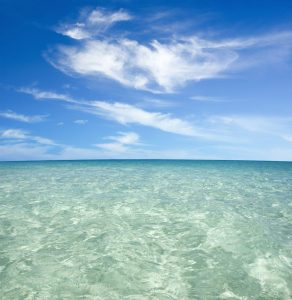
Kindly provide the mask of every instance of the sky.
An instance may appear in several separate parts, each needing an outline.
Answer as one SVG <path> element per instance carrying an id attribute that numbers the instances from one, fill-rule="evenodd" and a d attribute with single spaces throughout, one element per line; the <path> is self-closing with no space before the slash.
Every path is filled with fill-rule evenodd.
<path id="1" fill-rule="evenodd" d="M 292 0 L 239 0 L 235 1 L 223 0 L 162 1 L 144 0 L 103 1 L 71 0 L 64 1 L 0 0 L 0 160 L 118 159 L 122 158 L 163 159 L 276 160 L 292 161 Z"/>

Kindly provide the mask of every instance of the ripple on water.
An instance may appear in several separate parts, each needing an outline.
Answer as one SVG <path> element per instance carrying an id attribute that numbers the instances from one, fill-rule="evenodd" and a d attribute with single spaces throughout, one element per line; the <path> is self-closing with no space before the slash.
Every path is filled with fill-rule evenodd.
<path id="1" fill-rule="evenodd" d="M 99 162 L 82 162 L 6 163 L 0 165 L 0 299 L 197 299 L 290 299 L 292 292 L 292 241 L 291 237 L 292 215 L 292 164 L 286 163 L 149 161 Z"/>

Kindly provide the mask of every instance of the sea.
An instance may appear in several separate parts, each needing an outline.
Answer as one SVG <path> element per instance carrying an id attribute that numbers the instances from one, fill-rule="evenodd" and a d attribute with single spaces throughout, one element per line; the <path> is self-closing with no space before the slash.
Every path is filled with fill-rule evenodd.
<path id="1" fill-rule="evenodd" d="M 0 299 L 6 300 L 41 299 L 91 299 L 110 300 L 114 299 L 141 300 L 228 299 L 287 300 L 292 298 L 292 162 L 173 160 L 90 160 L 78 161 L 0 162 Z"/>

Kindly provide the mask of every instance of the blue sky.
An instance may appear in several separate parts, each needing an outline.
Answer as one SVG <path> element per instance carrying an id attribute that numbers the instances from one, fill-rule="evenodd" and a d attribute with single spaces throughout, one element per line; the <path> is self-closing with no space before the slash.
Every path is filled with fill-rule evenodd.
<path id="1" fill-rule="evenodd" d="M 0 0 L 0 26 L 2 41 L 0 48 L 0 160 L 69 159 L 120 158 L 242 159 L 267 160 L 292 160 L 292 1 L 226 1 L 195 1 L 33 1 Z"/>

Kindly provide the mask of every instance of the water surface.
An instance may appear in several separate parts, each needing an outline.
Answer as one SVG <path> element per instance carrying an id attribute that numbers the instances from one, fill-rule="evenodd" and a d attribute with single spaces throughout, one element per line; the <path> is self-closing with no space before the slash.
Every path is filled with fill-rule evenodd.
<path id="1" fill-rule="evenodd" d="M 154 299 L 274 299 L 291 299 L 292 291 L 292 163 L 276 162 L 172 161 L 137 161 L 10 162 L 0 163 L 0 299 L 127 299 L 131 300 Z"/>

